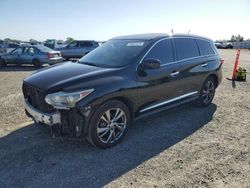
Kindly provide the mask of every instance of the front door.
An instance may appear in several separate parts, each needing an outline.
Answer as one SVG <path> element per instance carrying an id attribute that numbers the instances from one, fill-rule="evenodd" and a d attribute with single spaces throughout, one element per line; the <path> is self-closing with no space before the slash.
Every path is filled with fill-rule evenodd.
<path id="1" fill-rule="evenodd" d="M 33 63 L 32 62 L 32 61 L 34 57 L 35 52 L 35 48 L 33 47 L 25 47 L 21 56 L 20 55 L 22 63 L 27 64 Z"/>
<path id="2" fill-rule="evenodd" d="M 178 98 L 180 94 L 179 81 L 180 76 L 179 71 L 179 64 L 174 62 L 174 54 L 173 50 L 172 39 L 163 39 L 157 43 L 149 52 L 143 60 L 150 59 L 157 59 L 161 61 L 161 65 L 159 69 L 152 69 L 144 70 L 144 74 L 137 71 L 138 96 L 139 110 L 141 113 L 151 111 L 166 105 L 169 105 L 178 102 Z"/>
<path id="3" fill-rule="evenodd" d="M 11 52 L 10 53 L 8 56 L 8 64 L 19 64 L 20 62 L 20 57 L 22 54 L 23 50 L 20 46 L 20 48 L 18 48 L 14 50 Z"/>

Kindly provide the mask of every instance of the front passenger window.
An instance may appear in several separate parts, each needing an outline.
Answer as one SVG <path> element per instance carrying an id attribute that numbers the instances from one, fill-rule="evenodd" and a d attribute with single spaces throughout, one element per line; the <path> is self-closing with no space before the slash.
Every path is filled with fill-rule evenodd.
<path id="1" fill-rule="evenodd" d="M 154 58 L 152 59 L 157 59 L 161 61 L 161 64 L 167 64 L 174 61 L 173 52 L 172 44 L 171 39 L 166 39 L 159 42 L 150 50 L 145 59 Z"/>
<path id="2" fill-rule="evenodd" d="M 16 55 L 21 55 L 22 53 L 22 48 L 19 48 L 15 49 L 15 50 L 11 52 L 11 54 Z"/>
<path id="3" fill-rule="evenodd" d="M 73 48 L 78 47 L 78 42 L 73 42 L 69 44 L 68 45 L 69 48 Z"/>

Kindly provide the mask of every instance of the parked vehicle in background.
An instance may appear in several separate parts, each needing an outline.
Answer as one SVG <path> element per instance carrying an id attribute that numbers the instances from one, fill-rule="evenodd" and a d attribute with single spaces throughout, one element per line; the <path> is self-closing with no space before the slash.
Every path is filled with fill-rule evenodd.
<path id="1" fill-rule="evenodd" d="M 0 44 L 0 56 L 6 53 L 6 49 L 4 44 Z"/>
<path id="2" fill-rule="evenodd" d="M 222 78 L 222 64 L 217 50 L 212 41 L 206 38 L 193 35 L 174 35 L 170 36 L 163 34 L 147 34 L 143 35 L 138 35 L 118 37 L 110 40 L 80 59 L 77 63 L 68 62 L 63 64 L 44 69 L 31 75 L 23 81 L 23 90 L 25 101 L 26 114 L 36 122 L 43 125 L 46 124 L 60 133 L 66 133 L 78 137 L 86 137 L 94 145 L 103 148 L 107 148 L 116 145 L 124 136 L 128 129 L 130 124 L 135 118 L 145 116 L 188 102 L 193 101 L 198 105 L 204 107 L 209 105 L 212 101 L 217 87 L 220 83 Z"/>
<path id="3" fill-rule="evenodd" d="M 80 58 L 85 55 L 87 54 L 94 49 L 99 46 L 98 42 L 90 40 L 76 40 L 74 41 L 73 41 L 66 46 L 61 48 L 57 48 L 56 50 L 60 51 L 63 57 L 67 59 L 74 58 Z"/>
<path id="4" fill-rule="evenodd" d="M 225 42 L 225 49 L 233 49 L 233 44 L 231 42 L 227 42 L 226 44 Z"/>
<path id="5" fill-rule="evenodd" d="M 66 46 L 65 42 L 64 44 L 63 41 L 54 39 L 49 39 L 44 42 L 44 46 L 48 47 L 52 49 L 54 49 Z"/>
<path id="6" fill-rule="evenodd" d="M 11 43 L 7 44 L 2 44 L 1 52 L 5 54 L 9 53 L 13 50 L 19 47 L 20 47 L 20 45 L 15 43 Z"/>
<path id="7" fill-rule="evenodd" d="M 217 49 L 221 49 L 222 47 L 222 42 L 216 42 L 214 43 Z"/>
<path id="8" fill-rule="evenodd" d="M 55 51 L 42 45 L 28 45 L 17 48 L 9 53 L 1 56 L 2 61 L 0 63 L 0 67 L 3 67 L 8 65 L 9 64 L 14 64 L 18 65 L 25 64 L 32 64 L 36 67 L 39 67 L 44 64 L 54 64 L 62 62 L 63 60 L 59 51 Z"/>
<path id="9" fill-rule="evenodd" d="M 233 49 L 233 47 L 232 43 L 228 42 L 216 42 L 214 43 L 215 45 L 218 49 Z"/>

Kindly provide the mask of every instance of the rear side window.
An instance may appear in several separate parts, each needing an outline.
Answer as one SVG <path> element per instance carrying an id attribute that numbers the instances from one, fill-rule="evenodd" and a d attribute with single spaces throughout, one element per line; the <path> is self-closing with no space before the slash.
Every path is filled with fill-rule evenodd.
<path id="1" fill-rule="evenodd" d="M 90 42 L 88 41 L 81 41 L 80 43 L 80 47 L 90 47 L 94 45 Z"/>
<path id="2" fill-rule="evenodd" d="M 155 59 L 159 59 L 160 60 L 162 64 L 166 64 L 174 61 L 173 52 L 172 43 L 170 39 L 165 40 L 161 41 L 154 46 L 147 55 L 145 59 L 151 58 Z"/>
<path id="3" fill-rule="evenodd" d="M 194 39 L 186 38 L 175 38 L 174 40 L 177 56 L 179 61 L 180 60 L 195 57 L 199 56 L 199 50 L 197 45 Z"/>
<path id="4" fill-rule="evenodd" d="M 69 49 L 70 48 L 73 48 L 78 47 L 78 42 L 76 41 L 74 41 L 68 44 Z"/>
<path id="5" fill-rule="evenodd" d="M 200 50 L 201 55 L 211 55 L 216 53 L 214 52 L 210 43 L 210 42 L 204 40 L 200 40 L 198 39 L 196 40 Z"/>

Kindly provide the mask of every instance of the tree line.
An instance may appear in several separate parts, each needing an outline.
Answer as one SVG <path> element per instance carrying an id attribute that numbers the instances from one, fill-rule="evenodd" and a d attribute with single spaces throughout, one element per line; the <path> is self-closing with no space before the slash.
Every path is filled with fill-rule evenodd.
<path id="1" fill-rule="evenodd" d="M 5 44 L 10 43 L 19 43 L 23 42 L 23 41 L 16 39 L 6 38 L 2 40 L 0 38 L 1 43 L 7 43 Z M 73 40 L 74 42 L 74 38 L 70 37 L 67 37 L 65 41 L 64 41 L 60 39 L 57 41 L 61 41 L 63 44 L 63 42 L 68 43 L 72 42 Z M 30 40 L 26 42 L 35 43 L 33 44 L 37 43 L 41 42 L 34 39 L 30 39 Z"/>

